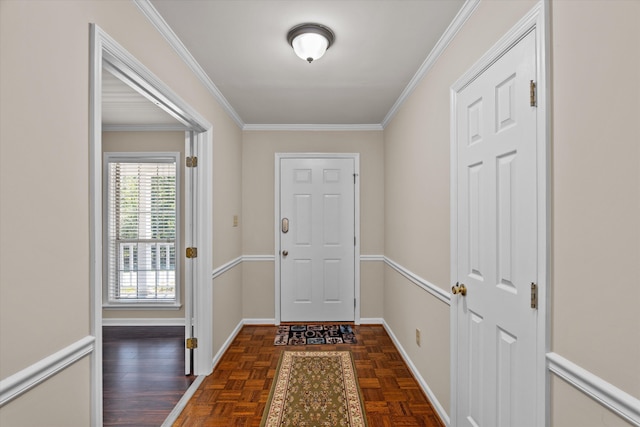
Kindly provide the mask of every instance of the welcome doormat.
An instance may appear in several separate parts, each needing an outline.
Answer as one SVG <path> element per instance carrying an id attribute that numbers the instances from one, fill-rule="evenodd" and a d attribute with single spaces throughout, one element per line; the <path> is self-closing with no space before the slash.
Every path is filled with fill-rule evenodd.
<path id="1" fill-rule="evenodd" d="M 327 344 L 353 344 L 357 342 L 351 325 L 344 324 L 340 325 L 311 324 L 309 325 L 282 325 L 278 327 L 274 341 L 274 345 L 304 345 Z"/>
<path id="2" fill-rule="evenodd" d="M 276 374 L 262 419 L 260 427 L 303 426 L 325 426 L 366 427 L 367 423 L 352 357 L 350 351 L 284 351 L 280 358 Z"/>

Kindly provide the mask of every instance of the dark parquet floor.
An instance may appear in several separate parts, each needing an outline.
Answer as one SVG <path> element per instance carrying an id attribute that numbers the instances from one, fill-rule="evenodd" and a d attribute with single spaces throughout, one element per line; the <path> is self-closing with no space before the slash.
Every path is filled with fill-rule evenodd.
<path id="1" fill-rule="evenodd" d="M 220 426 L 238 426 L 259 427 L 276 371 L 279 356 L 283 350 L 350 350 L 353 354 L 369 427 L 387 427 L 410 426 L 443 427 L 444 425 L 422 391 L 383 327 L 376 325 L 362 325 L 354 327 L 358 344 L 298 346 L 274 346 L 273 341 L 276 330 L 275 326 L 244 326 L 216 367 L 213 373 L 204 380 L 175 423 L 173 427 Z"/>
<path id="2" fill-rule="evenodd" d="M 103 327 L 103 426 L 156 427 L 160 426 L 195 379 L 195 376 L 184 376 L 184 327 L 157 327 Z"/>

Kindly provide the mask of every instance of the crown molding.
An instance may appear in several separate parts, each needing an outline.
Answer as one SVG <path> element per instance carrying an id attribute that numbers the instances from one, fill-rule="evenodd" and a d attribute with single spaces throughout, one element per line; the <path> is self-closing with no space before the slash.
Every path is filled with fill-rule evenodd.
<path id="1" fill-rule="evenodd" d="M 383 129 L 382 125 L 378 124 L 245 124 L 242 129 L 244 131 L 382 131 Z"/>
<path id="2" fill-rule="evenodd" d="M 149 0 L 133 0 L 136 5 L 148 20 L 165 39 L 192 71 L 200 80 L 227 113 L 242 130 L 244 123 L 235 110 L 219 90 L 167 23 L 153 6 Z"/>
<path id="3" fill-rule="evenodd" d="M 395 103 L 382 121 L 381 126 L 384 130 L 397 113 L 400 108 L 413 92 L 442 54 L 473 13 L 479 4 L 481 0 L 467 0 L 427 57 Z"/>

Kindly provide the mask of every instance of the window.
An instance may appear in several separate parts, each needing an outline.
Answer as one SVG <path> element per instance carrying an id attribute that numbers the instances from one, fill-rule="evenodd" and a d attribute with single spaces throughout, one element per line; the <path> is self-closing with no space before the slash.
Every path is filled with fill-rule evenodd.
<path id="1" fill-rule="evenodd" d="M 179 306 L 179 291 L 176 259 L 178 240 L 178 166 L 179 153 L 164 154 L 106 153 L 105 157 L 106 207 L 105 256 L 106 265 L 105 296 L 104 301 L 106 306 Z"/>

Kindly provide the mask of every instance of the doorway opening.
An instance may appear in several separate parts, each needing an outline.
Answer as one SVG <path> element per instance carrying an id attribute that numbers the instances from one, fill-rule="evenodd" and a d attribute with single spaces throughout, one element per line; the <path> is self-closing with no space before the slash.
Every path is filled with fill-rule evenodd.
<path id="1" fill-rule="evenodd" d="M 179 228 L 183 236 L 180 249 L 175 249 L 175 259 L 182 259 L 183 267 L 182 281 L 184 290 L 172 309 L 181 309 L 184 313 L 175 321 L 183 328 L 185 341 L 200 336 L 199 348 L 184 350 L 185 373 L 191 372 L 196 375 L 210 374 L 212 357 L 210 301 L 212 297 L 210 283 L 212 241 L 211 224 L 211 180 L 212 126 L 99 27 L 92 23 L 91 30 L 90 148 L 90 191 L 91 195 L 90 218 L 90 260 L 91 264 L 90 293 L 91 332 L 96 343 L 91 361 L 92 425 L 103 425 L 103 343 L 102 339 L 103 309 L 109 302 L 104 296 L 106 266 L 104 258 L 107 241 L 104 234 L 105 226 L 103 171 L 103 131 L 134 132 L 139 135 L 145 132 L 179 132 L 183 165 L 187 164 L 181 188 L 184 192 L 183 225 Z M 134 114 L 123 106 L 137 103 L 145 106 L 142 113 Z M 197 248 L 201 254 L 200 258 L 188 257 L 182 248 Z M 118 114 L 126 117 L 128 121 L 119 121 Z M 194 165 L 193 158 L 199 158 L 196 169 Z M 170 265 L 170 249 L 166 258 Z M 183 162 L 188 157 L 192 162 Z"/>

